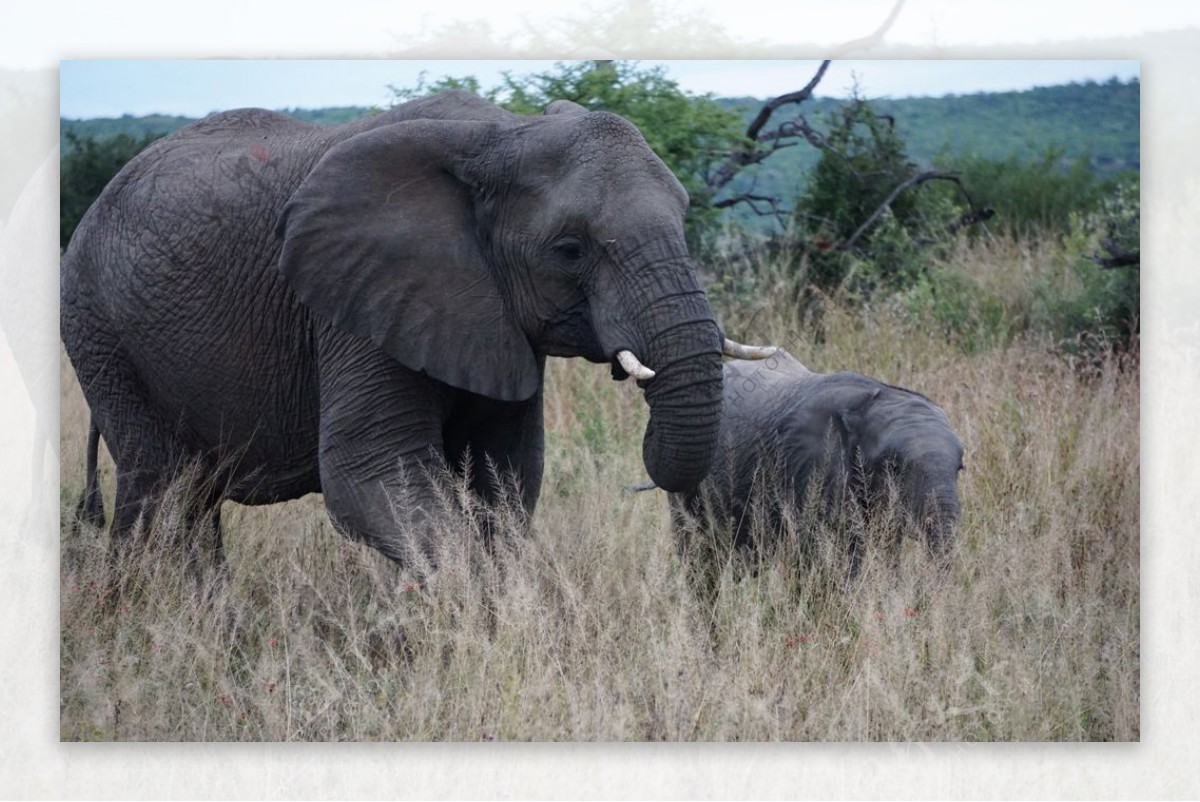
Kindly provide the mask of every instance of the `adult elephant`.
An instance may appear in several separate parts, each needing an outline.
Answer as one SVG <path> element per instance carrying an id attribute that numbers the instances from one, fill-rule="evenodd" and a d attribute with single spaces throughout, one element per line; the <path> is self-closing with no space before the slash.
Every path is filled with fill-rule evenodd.
<path id="1" fill-rule="evenodd" d="M 787 505 L 801 513 L 814 501 L 825 521 L 848 523 L 856 506 L 870 522 L 888 507 L 893 493 L 900 515 L 892 519 L 901 529 L 917 536 L 942 563 L 952 546 L 960 512 L 957 478 L 962 467 L 963 447 L 943 410 L 924 395 L 851 372 L 814 373 L 783 349 L 760 363 L 732 360 L 725 364 L 725 408 L 713 472 L 699 487 L 671 493 L 672 516 L 682 537 L 695 535 L 715 543 L 727 536 L 734 546 L 747 550 L 755 545 L 754 531 L 776 532 Z M 849 543 L 852 568 L 862 560 L 862 530 L 853 531 Z"/>
<path id="2" fill-rule="evenodd" d="M 83 219 L 62 260 L 60 329 L 92 414 L 87 487 L 80 514 L 103 523 L 94 458 L 100 434 L 113 452 L 118 472 L 113 531 L 118 540 L 155 506 L 182 462 L 199 460 L 212 475 L 194 514 L 218 516 L 221 499 L 261 505 L 320 491 L 338 528 L 402 562 L 406 553 L 404 526 L 395 513 L 400 474 L 407 476 L 406 508 L 428 514 L 428 470 L 440 463 L 472 464 L 471 486 L 488 500 L 495 496 L 488 465 L 515 473 L 528 512 L 538 499 L 543 463 L 542 383 L 546 356 L 575 356 L 613 364 L 614 377 L 636 376 L 651 410 L 642 452 L 649 475 L 662 487 L 686 491 L 704 478 L 712 458 L 720 416 L 722 339 L 684 242 L 685 191 L 632 124 L 615 115 L 556 101 L 541 118 L 517 117 L 466 92 L 450 92 L 411 102 L 372 118 L 327 129 L 258 109 L 215 114 L 151 145 L 120 172 Z"/>

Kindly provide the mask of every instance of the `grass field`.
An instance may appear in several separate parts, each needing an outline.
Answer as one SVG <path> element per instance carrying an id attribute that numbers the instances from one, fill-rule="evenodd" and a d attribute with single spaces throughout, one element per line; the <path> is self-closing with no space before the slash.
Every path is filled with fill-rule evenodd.
<path id="1" fill-rule="evenodd" d="M 65 356 L 62 385 L 61 738 L 80 740 L 1139 740 L 1139 383 L 1136 365 L 1098 362 L 1083 373 L 1036 333 L 1014 334 L 1037 300 L 1031 286 L 1070 285 L 1052 246 L 1027 241 L 962 245 L 945 263 L 991 300 L 998 336 L 968 349 L 901 305 L 881 303 L 866 314 L 826 301 L 818 327 L 796 306 L 790 280 L 766 270 L 752 293 L 717 300 L 723 324 L 738 339 L 780 342 L 814 370 L 854 370 L 926 393 L 946 409 L 967 450 L 960 486 L 964 516 L 952 565 L 944 579 L 912 543 L 896 573 L 869 557 L 861 576 L 849 582 L 830 558 L 774 556 L 753 572 L 724 567 L 712 596 L 697 591 L 675 546 L 662 493 L 622 493 L 623 486 L 643 479 L 639 448 L 647 413 L 636 386 L 612 382 L 606 369 L 577 360 L 551 360 L 546 387 L 547 457 L 543 493 L 531 532 L 491 552 L 481 546 L 462 496 L 449 486 L 440 531 L 442 570 L 426 587 L 368 548 L 343 540 L 331 529 L 318 496 L 262 509 L 224 506 L 228 576 L 195 579 L 169 549 L 147 550 L 123 568 L 128 589 L 114 605 L 106 595 L 106 537 L 94 529 L 70 532 L 71 512 L 82 490 L 87 412 Z M 155 537 L 169 540 L 178 524 L 178 505 L 169 505 L 155 525 Z M 103 471 L 111 510 L 112 466 Z"/>

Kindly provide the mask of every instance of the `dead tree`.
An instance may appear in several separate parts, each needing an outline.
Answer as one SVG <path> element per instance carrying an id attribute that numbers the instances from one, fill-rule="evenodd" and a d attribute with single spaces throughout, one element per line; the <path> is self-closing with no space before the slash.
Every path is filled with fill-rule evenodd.
<path id="1" fill-rule="evenodd" d="M 782 149 L 805 143 L 824 152 L 844 158 L 800 112 L 770 128 L 772 117 L 784 107 L 797 107 L 810 100 L 832 62 L 826 59 L 803 88 L 766 100 L 746 128 L 741 144 L 716 161 L 705 177 L 715 208 L 722 209 L 744 205 L 760 216 L 771 216 L 783 226 L 791 214 L 781 198 L 757 192 L 754 183 L 747 190 L 719 197 L 746 168 L 763 162 Z M 822 242 L 821 250 L 852 250 L 902 194 L 928 181 L 943 180 L 955 183 L 967 203 L 969 211 L 947 226 L 947 232 L 952 233 L 966 226 L 983 222 L 994 216 L 993 210 L 976 206 L 964 188 L 958 174 L 936 169 L 916 171 L 903 179 L 853 233 L 836 242 Z M 883 26 L 870 37 L 865 38 L 860 42 L 879 41 L 904 4 L 899 1 Z M 885 115 L 879 115 L 893 125 L 895 121 Z"/>

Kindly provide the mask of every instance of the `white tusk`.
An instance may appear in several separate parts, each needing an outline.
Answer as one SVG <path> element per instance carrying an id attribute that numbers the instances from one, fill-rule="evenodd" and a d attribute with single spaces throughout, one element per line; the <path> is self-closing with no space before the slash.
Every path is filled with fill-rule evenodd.
<path id="1" fill-rule="evenodd" d="M 656 375 L 654 371 L 643 365 L 631 351 L 627 350 L 622 350 L 617 353 L 617 359 L 621 366 L 628 374 L 636 379 L 643 380 L 647 380 L 652 378 Z"/>
<path id="2" fill-rule="evenodd" d="M 727 357 L 751 360 L 765 359 L 776 354 L 778 347 L 770 346 L 749 346 L 738 343 L 726 338 L 723 343 L 722 353 Z"/>

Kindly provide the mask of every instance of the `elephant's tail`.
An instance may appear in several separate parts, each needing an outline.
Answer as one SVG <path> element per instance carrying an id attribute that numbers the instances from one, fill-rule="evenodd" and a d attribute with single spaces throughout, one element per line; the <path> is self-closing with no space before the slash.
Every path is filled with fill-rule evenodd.
<path id="1" fill-rule="evenodd" d="M 85 490 L 77 511 L 77 519 L 96 527 L 103 527 L 105 522 L 102 498 L 99 485 L 98 468 L 98 456 L 100 436 L 100 431 L 93 417 L 90 421 L 86 461 L 86 483 Z"/>

